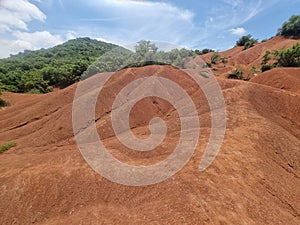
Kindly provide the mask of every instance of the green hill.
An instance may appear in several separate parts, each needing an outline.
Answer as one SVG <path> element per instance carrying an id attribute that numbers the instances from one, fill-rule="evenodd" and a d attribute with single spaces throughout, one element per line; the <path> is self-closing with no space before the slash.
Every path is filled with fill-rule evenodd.
<path id="1" fill-rule="evenodd" d="M 65 87 L 78 81 L 85 70 L 100 56 L 116 47 L 116 45 L 95 40 L 88 38 L 76 38 L 78 39 L 70 40 L 52 48 L 33 51 L 26 50 L 23 52 L 16 55 L 12 55 L 8 58 L 0 59 L 0 91 L 8 91 L 26 93 L 45 93 L 51 91 L 52 87 Z"/>

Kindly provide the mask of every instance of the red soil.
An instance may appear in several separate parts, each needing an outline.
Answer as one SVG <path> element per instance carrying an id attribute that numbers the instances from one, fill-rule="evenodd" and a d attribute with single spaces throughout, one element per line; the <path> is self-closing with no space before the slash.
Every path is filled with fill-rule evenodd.
<path id="1" fill-rule="evenodd" d="M 3 93 L 0 97 L 11 102 L 11 106 L 0 109 L 0 143 L 15 141 L 17 146 L 0 155 L 0 224 L 185 224 L 300 224 L 300 116 L 299 69 L 277 69 L 266 72 L 248 82 L 223 79 L 218 79 L 225 98 L 227 110 L 227 121 L 226 134 L 220 152 L 211 166 L 203 172 L 199 172 L 198 167 L 210 135 L 210 121 L 209 108 L 204 95 L 190 79 L 181 71 L 168 66 L 148 66 L 142 68 L 128 69 L 119 72 L 110 80 L 99 99 L 96 109 L 97 128 L 105 144 L 114 156 L 124 162 L 146 165 L 162 160 L 168 156 L 178 141 L 180 126 L 177 113 L 168 102 L 155 98 L 148 98 L 137 104 L 131 113 L 130 124 L 135 135 L 144 138 L 150 134 L 147 125 L 152 116 L 161 116 L 170 128 L 165 141 L 154 151 L 147 153 L 137 153 L 124 147 L 113 134 L 110 123 L 110 109 L 114 94 L 132 80 L 142 77 L 155 75 L 164 76 L 176 82 L 186 90 L 194 101 L 200 116 L 201 132 L 198 145 L 192 158 L 182 170 L 169 179 L 161 183 L 145 187 L 132 187 L 116 184 L 102 177 L 90 168 L 81 155 L 76 145 L 72 129 L 72 106 L 76 85 L 46 95 L 34 95 Z M 230 62 L 247 63 L 245 52 L 252 52 L 250 58 L 255 61 L 264 53 L 255 47 L 242 52 L 239 47 L 221 54 L 231 55 Z M 94 83 L 95 76 L 83 82 Z M 268 45 L 273 46 L 271 42 L 258 45 Z M 282 85 L 277 81 L 283 78 Z"/>
<path id="2" fill-rule="evenodd" d="M 243 51 L 244 47 L 235 47 L 226 51 L 218 53 L 220 57 L 224 57 L 229 61 L 224 64 L 220 61 L 217 65 L 213 65 L 215 75 L 225 78 L 230 72 L 237 68 L 242 69 L 244 77 L 253 77 L 253 73 L 252 69 L 254 66 L 258 72 L 261 67 L 261 63 L 263 56 L 267 50 L 271 51 L 288 48 L 292 46 L 300 41 L 299 39 L 286 38 L 279 36 L 277 36 L 266 42 L 256 44 L 252 47 Z M 209 53 L 200 57 L 206 62 L 210 62 L 210 59 L 213 53 Z"/>
<path id="3" fill-rule="evenodd" d="M 300 68 L 276 68 L 271 70 L 270 70 L 263 73 L 258 76 L 251 79 L 251 83 L 252 82 L 265 85 L 276 88 L 282 89 L 288 91 L 295 92 L 299 94 L 300 94 Z"/>

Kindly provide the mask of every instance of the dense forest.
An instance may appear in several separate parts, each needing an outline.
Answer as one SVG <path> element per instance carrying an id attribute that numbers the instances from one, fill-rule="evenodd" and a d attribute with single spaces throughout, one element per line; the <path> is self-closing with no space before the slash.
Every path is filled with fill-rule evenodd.
<path id="1" fill-rule="evenodd" d="M 157 65 L 172 65 L 178 68 L 184 68 L 191 57 L 195 57 L 197 55 L 194 51 L 183 48 L 179 49 L 173 49 L 169 51 L 163 51 L 159 50 L 157 46 L 150 41 L 142 40 L 135 45 L 135 51 L 130 51 L 127 49 L 121 47 L 117 47 L 101 56 L 91 65 L 88 68 L 83 74 L 82 78 L 86 78 L 94 74 L 104 72 L 113 72 L 117 71 L 121 69 L 132 67 L 139 67 L 143 66 L 156 64 Z"/>
<path id="2" fill-rule="evenodd" d="M 17 54 L 5 59 L 0 59 L 0 91 L 7 91 L 23 93 L 46 93 L 51 91 L 53 87 L 64 88 L 80 80 L 101 72 L 113 72 L 124 68 L 142 66 L 153 64 L 172 64 L 180 68 L 184 67 L 186 58 L 197 55 L 194 51 L 185 49 L 174 49 L 168 52 L 159 51 L 157 46 L 152 42 L 143 40 L 137 43 L 134 52 L 119 46 L 87 38 L 78 38 L 49 49 L 43 49 L 36 51 L 32 51 L 26 50 L 22 53 Z"/>
<path id="3" fill-rule="evenodd" d="M 51 91 L 52 86 L 63 88 L 78 81 L 83 73 L 88 67 L 91 64 L 102 55 L 116 47 L 115 45 L 87 38 L 77 38 L 79 39 L 70 40 L 60 45 L 47 49 L 43 49 L 36 51 L 25 50 L 25 51 L 16 55 L 12 55 L 8 58 L 0 60 L 0 91 L 7 91 L 27 93 L 45 93 Z"/>

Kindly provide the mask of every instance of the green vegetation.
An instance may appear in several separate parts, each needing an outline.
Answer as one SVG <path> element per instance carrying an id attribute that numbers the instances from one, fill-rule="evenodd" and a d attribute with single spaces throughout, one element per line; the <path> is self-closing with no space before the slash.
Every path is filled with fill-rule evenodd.
<path id="1" fill-rule="evenodd" d="M 261 63 L 261 68 L 262 72 L 271 69 L 275 67 L 300 67 L 300 43 L 298 43 L 289 48 L 271 52 L 270 51 L 266 51 L 263 57 L 263 59 Z"/>
<path id="2" fill-rule="evenodd" d="M 185 68 L 187 62 L 190 57 L 194 57 L 195 55 L 194 51 L 188 50 L 183 48 L 181 49 L 174 49 L 170 51 L 166 52 L 162 51 L 158 51 L 156 44 L 149 41 L 141 40 L 135 47 L 135 52 L 133 52 L 121 47 L 117 47 L 103 55 L 95 62 L 84 72 L 83 77 L 85 79 L 97 73 L 106 72 L 114 72 L 125 68 L 134 67 L 140 67 L 150 65 L 173 65 L 179 68 Z"/>
<path id="3" fill-rule="evenodd" d="M 222 57 L 220 59 L 221 61 L 224 65 L 225 68 L 225 64 L 228 62 L 228 58 L 226 57 Z"/>
<path id="4" fill-rule="evenodd" d="M 0 91 L 7 91 L 23 93 L 46 93 L 52 91 L 53 87 L 64 88 L 78 81 L 82 78 L 86 78 L 101 72 L 114 72 L 123 68 L 142 66 L 153 64 L 172 64 L 183 69 L 186 63 L 185 58 L 195 56 L 195 52 L 185 49 L 175 49 L 169 52 L 158 51 L 157 46 L 149 41 L 141 40 L 135 47 L 135 52 L 129 50 L 115 45 L 102 42 L 88 38 L 78 38 L 49 49 L 43 49 L 36 51 L 30 51 L 26 50 L 22 53 L 17 54 L 5 59 L 0 59 Z"/>
<path id="5" fill-rule="evenodd" d="M 273 68 L 273 64 L 271 64 L 268 62 L 272 59 L 271 55 L 272 56 L 271 52 L 268 50 L 267 50 L 264 55 L 263 58 L 263 59 L 261 63 L 261 71 L 263 72 L 269 70 Z"/>
<path id="6" fill-rule="evenodd" d="M 279 67 L 300 67 L 300 43 L 297 43 L 290 48 L 277 51 L 274 52 L 274 56 L 276 57 L 277 61 L 276 65 Z"/>
<path id="7" fill-rule="evenodd" d="M 221 62 L 225 65 L 228 61 L 226 57 L 221 57 L 218 53 L 211 49 L 207 48 L 200 50 L 174 49 L 167 52 L 160 51 L 156 45 L 152 42 L 143 40 L 137 43 L 135 47 L 135 52 L 115 45 L 87 38 L 78 38 L 52 48 L 35 51 L 26 50 L 22 52 L 4 59 L 0 59 L 0 92 L 5 91 L 24 93 L 44 93 L 51 92 L 54 87 L 64 88 L 78 81 L 82 78 L 86 78 L 101 72 L 113 72 L 124 68 L 133 67 L 137 67 L 156 64 L 163 65 L 167 64 L 175 66 L 179 68 L 185 68 L 188 64 L 188 59 L 197 55 L 201 55 L 213 52 L 210 60 L 207 64 L 208 67 L 212 68 L 214 64 Z M 266 51 L 261 64 L 261 72 L 276 67 L 299 67 L 299 52 L 300 44 L 298 43 L 291 48 L 272 52 Z M 300 36 L 300 15 L 293 15 L 282 26 L 278 31 L 278 35 L 289 36 Z M 249 34 L 238 39 L 235 46 L 243 46 L 244 50 L 252 47 L 258 41 Z M 243 79 L 241 71 L 236 70 L 227 76 L 236 79 Z M 0 98 L 0 107 L 9 105 L 9 103 Z M 253 70 L 253 75 L 257 72 Z M 261 41 L 266 42 L 266 39 Z M 217 70 L 217 68 L 212 69 Z"/>
<path id="8" fill-rule="evenodd" d="M 211 58 L 211 64 L 216 64 L 220 59 L 220 55 L 218 53 L 214 53 Z"/>
<path id="9" fill-rule="evenodd" d="M 202 50 L 195 49 L 197 50 L 194 50 L 195 54 L 200 55 L 206 54 L 211 52 L 215 52 L 213 51 L 215 50 L 206 48 Z"/>
<path id="10" fill-rule="evenodd" d="M 10 104 L 10 103 L 1 98 L 0 99 L 0 108 L 7 106 L 11 105 Z"/>
<path id="11" fill-rule="evenodd" d="M 153 61 L 139 61 L 141 62 L 137 62 L 135 63 L 129 64 L 123 68 L 122 69 L 137 67 L 142 67 L 150 65 L 169 65 L 169 64 L 161 62 Z"/>
<path id="12" fill-rule="evenodd" d="M 0 91 L 6 91 L 26 93 L 46 93 L 51 91 L 53 86 L 63 88 L 76 82 L 79 80 L 83 72 L 100 56 L 117 46 L 88 38 L 78 38 L 49 49 L 43 49 L 36 51 L 32 51 L 26 50 L 22 53 L 17 54 L 5 59 L 0 59 Z"/>
<path id="13" fill-rule="evenodd" d="M 247 81 L 250 79 L 249 77 L 245 78 L 244 79 L 243 72 L 241 69 L 235 69 L 235 70 L 231 72 L 231 73 L 227 75 L 227 78 L 231 79 L 235 79 Z"/>
<path id="14" fill-rule="evenodd" d="M 9 102 L 4 100 L 5 99 L 0 98 L 0 109 L 3 107 L 9 106 L 11 104 Z M 1 96 L 1 92 L 0 90 L 0 94 Z"/>
<path id="15" fill-rule="evenodd" d="M 283 23 L 282 27 L 278 30 L 278 35 L 287 36 L 299 36 L 300 34 L 300 15 L 294 15 L 290 17 L 288 21 Z"/>
<path id="16" fill-rule="evenodd" d="M 259 71 L 257 69 L 254 65 L 253 67 L 252 65 L 251 72 L 253 75 L 257 75 Z"/>
<path id="17" fill-rule="evenodd" d="M 16 146 L 17 144 L 14 142 L 7 142 L 1 145 L 0 146 L 0 154 L 10 149 L 11 148 Z"/>
<path id="18" fill-rule="evenodd" d="M 258 40 L 251 37 L 253 36 L 249 34 L 248 35 L 240 37 L 238 41 L 236 42 L 236 46 L 244 46 L 244 50 L 250 48 L 254 46 L 254 44 L 258 42 Z"/>

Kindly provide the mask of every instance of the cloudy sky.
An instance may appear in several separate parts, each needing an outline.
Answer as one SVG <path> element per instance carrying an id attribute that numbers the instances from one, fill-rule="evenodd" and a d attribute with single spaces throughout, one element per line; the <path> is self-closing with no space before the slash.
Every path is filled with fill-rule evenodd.
<path id="1" fill-rule="evenodd" d="M 195 49 L 212 48 L 220 51 L 232 47 L 240 36 L 250 33 L 256 38 L 260 39 L 268 38 L 275 35 L 278 28 L 293 14 L 299 14 L 300 0 L 160 0 L 39 0 L 0 0 L 0 59 L 28 48 L 32 50 L 50 47 L 76 37 L 90 37 L 122 45 L 126 45 L 143 39 L 161 41 L 171 43 L 176 45 Z"/>

